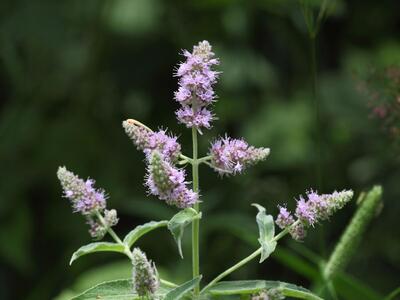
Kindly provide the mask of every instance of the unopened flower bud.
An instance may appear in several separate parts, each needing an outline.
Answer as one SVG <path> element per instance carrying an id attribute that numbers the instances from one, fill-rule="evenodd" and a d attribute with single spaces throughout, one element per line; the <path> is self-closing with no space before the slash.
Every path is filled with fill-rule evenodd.
<path id="1" fill-rule="evenodd" d="M 104 213 L 104 220 L 108 228 L 115 226 L 118 222 L 119 220 L 117 216 L 117 211 L 114 209 L 110 209 L 112 210 L 105 210 Z"/>
<path id="2" fill-rule="evenodd" d="M 133 267 L 132 278 L 133 276 L 133 288 L 137 295 L 141 297 L 150 297 L 154 295 L 159 287 L 159 280 L 157 271 L 155 266 L 153 262 L 149 261 L 144 253 L 138 248 L 134 248 L 132 253 L 133 257 L 132 261 Z"/>

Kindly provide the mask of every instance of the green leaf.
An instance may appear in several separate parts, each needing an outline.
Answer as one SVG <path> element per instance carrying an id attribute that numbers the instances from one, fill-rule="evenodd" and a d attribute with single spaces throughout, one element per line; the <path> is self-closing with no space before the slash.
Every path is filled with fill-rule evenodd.
<path id="1" fill-rule="evenodd" d="M 193 220 L 200 219 L 201 217 L 201 213 L 195 212 L 197 211 L 191 208 L 187 208 L 187 209 L 182 210 L 173 216 L 169 222 L 168 223 L 168 228 L 174 237 L 175 240 L 177 244 L 180 256 L 183 258 L 183 256 L 181 244 L 181 240 L 183 236 L 184 230 L 185 227 L 190 224 Z"/>
<path id="2" fill-rule="evenodd" d="M 124 246 L 116 243 L 102 242 L 95 242 L 97 243 L 93 243 L 83 246 L 73 253 L 73 254 L 70 261 L 70 265 L 76 260 L 80 257 L 89 254 L 97 252 L 115 252 L 124 253 Z"/>
<path id="3" fill-rule="evenodd" d="M 256 217 L 256 220 L 259 228 L 259 232 L 260 236 L 258 240 L 262 248 L 260 263 L 261 263 L 270 256 L 270 254 L 274 252 L 277 245 L 277 242 L 273 240 L 275 233 L 274 221 L 272 215 L 266 215 L 266 209 L 260 205 L 256 204 L 251 204 L 256 207 L 259 211 Z"/>
<path id="4" fill-rule="evenodd" d="M 126 235 L 123 241 L 124 243 L 125 244 L 129 246 L 129 248 L 142 236 L 151 231 L 158 228 L 163 227 L 168 225 L 168 221 L 160 221 L 158 222 L 152 221 L 139 226 L 138 226 Z"/>
<path id="5" fill-rule="evenodd" d="M 315 300 L 321 300 L 323 299 L 313 294 L 308 290 L 302 287 L 296 286 L 296 285 L 278 281 L 251 280 L 247 281 L 230 281 L 220 282 L 213 286 L 207 291 L 209 294 L 217 296 L 222 295 L 235 295 L 252 294 L 271 289 L 277 289 L 282 292 L 284 296 L 296 298 L 300 299 Z"/>
<path id="6" fill-rule="evenodd" d="M 81 294 L 71 299 L 72 300 L 97 300 L 101 299 L 114 300 L 132 300 L 141 299 L 138 295 L 134 294 L 132 280 L 128 279 L 121 279 L 119 280 L 109 281 L 97 285 L 87 290 Z M 159 289 L 156 294 L 159 296 L 163 296 L 169 292 L 171 289 L 163 285 Z"/>
<path id="7" fill-rule="evenodd" d="M 200 282 L 201 278 L 201 276 L 199 276 L 179 286 L 167 293 L 164 299 L 165 300 L 178 300 L 180 299 L 186 294 L 193 289 L 195 285 L 196 285 Z"/>

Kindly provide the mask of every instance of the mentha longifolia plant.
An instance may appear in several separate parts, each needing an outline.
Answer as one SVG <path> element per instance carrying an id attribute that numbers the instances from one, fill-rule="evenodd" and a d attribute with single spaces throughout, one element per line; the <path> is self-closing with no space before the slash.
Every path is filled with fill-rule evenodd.
<path id="1" fill-rule="evenodd" d="M 217 99 L 213 87 L 221 73 L 214 69 L 219 63 L 208 41 L 203 41 L 193 47 L 193 52 L 183 51 L 185 61 L 179 64 L 175 74 L 179 86 L 173 97 L 181 106 L 175 113 L 179 122 L 191 129 L 193 142 L 192 157 L 183 154 L 176 136 L 162 129 L 155 132 L 138 121 L 131 119 L 123 121 L 123 128 L 138 150 L 144 153 L 147 173 L 144 182 L 149 194 L 180 210 L 168 221 L 153 221 L 136 227 L 122 240 L 112 228 L 118 223 L 117 212 L 113 209 L 107 209 L 107 196 L 104 190 L 96 188 L 94 179 L 82 179 L 64 167 L 59 167 L 57 175 L 63 189 L 63 196 L 69 199 L 75 212 L 80 212 L 86 219 L 90 234 L 95 240 L 100 240 L 108 233 L 115 242 L 95 242 L 82 247 L 73 254 L 71 263 L 83 255 L 101 251 L 119 252 L 127 256 L 132 264 L 132 278 L 103 283 L 83 293 L 74 299 L 91 299 L 90 294 L 94 297 L 112 299 L 191 299 L 211 299 L 223 295 L 235 295 L 241 299 L 283 299 L 287 296 L 305 299 L 322 299 L 307 290 L 292 284 L 275 281 L 256 280 L 246 281 L 220 281 L 225 277 L 253 259 L 260 257 L 260 263 L 267 259 L 275 249 L 279 240 L 288 234 L 295 240 L 303 240 L 308 229 L 327 219 L 344 206 L 354 196 L 352 191 L 333 192 L 332 194 L 320 194 L 312 190 L 307 191 L 304 196 L 298 196 L 296 210 L 291 212 L 283 205 L 279 207 L 279 213 L 274 220 L 261 205 L 253 204 L 258 210 L 256 219 L 259 229 L 259 239 L 260 247 L 251 254 L 222 273 L 201 288 L 200 284 L 201 276 L 199 265 L 199 225 L 201 218 L 200 205 L 203 197 L 199 193 L 199 165 L 204 164 L 212 168 L 220 175 L 226 177 L 243 173 L 245 169 L 267 158 L 270 152 L 269 148 L 259 148 L 249 145 L 244 139 L 235 139 L 227 136 L 213 140 L 206 156 L 198 157 L 197 135 L 210 128 L 215 118 L 211 110 L 213 104 Z M 192 223 L 192 265 L 193 277 L 184 284 L 179 285 L 160 278 L 154 263 L 147 258 L 145 253 L 133 245 L 141 236 L 157 228 L 167 227 L 177 242 L 179 252 L 182 257 L 181 242 L 184 228 Z M 192 166 L 192 178 L 188 181 L 184 167 Z M 275 224 L 282 230 L 275 234 Z"/>

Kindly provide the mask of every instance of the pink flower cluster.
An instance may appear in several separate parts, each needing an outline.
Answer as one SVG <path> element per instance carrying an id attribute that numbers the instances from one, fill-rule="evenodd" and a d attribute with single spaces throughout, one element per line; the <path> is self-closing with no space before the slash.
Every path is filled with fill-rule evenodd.
<path id="1" fill-rule="evenodd" d="M 89 178 L 85 181 L 66 169 L 65 167 L 58 167 L 57 175 L 64 192 L 64 197 L 71 201 L 74 212 L 78 212 L 85 216 L 90 227 L 89 231 L 93 238 L 102 238 L 106 232 L 107 228 L 116 225 L 118 221 L 115 210 L 106 210 L 106 198 L 104 190 L 94 188 L 95 181 Z M 96 217 L 96 213 L 104 213 L 105 224 L 100 224 Z"/>
<path id="2" fill-rule="evenodd" d="M 123 121 L 122 125 L 126 133 L 131 139 L 136 146 L 138 150 L 143 151 L 146 155 L 150 155 L 153 150 L 157 150 L 167 159 L 171 161 L 175 161 L 179 156 L 181 152 L 181 145 L 177 141 L 177 137 L 171 135 L 167 135 L 166 130 L 160 129 L 159 131 L 155 132 L 152 131 L 143 126 L 138 125 L 134 120 L 130 119 Z"/>
<path id="3" fill-rule="evenodd" d="M 193 53 L 184 50 L 183 54 L 187 60 L 180 64 L 176 72 L 176 76 L 180 78 L 178 83 L 179 87 L 174 95 L 175 100 L 183 106 L 175 112 L 178 120 L 189 128 L 195 127 L 199 129 L 203 127 L 207 129 L 211 127 L 211 123 L 213 116 L 208 107 L 215 100 L 216 96 L 213 87 L 218 78 L 219 72 L 212 70 L 212 66 L 220 64 L 218 59 L 214 58 L 214 54 L 211 46 L 208 41 L 201 41 L 198 45 L 193 47 Z"/>
<path id="4" fill-rule="evenodd" d="M 338 210 L 342 208 L 353 196 L 353 191 L 349 190 L 345 190 L 340 192 L 334 192 L 331 194 L 324 194 L 320 195 L 315 191 L 312 190 L 306 193 L 306 200 L 301 196 L 297 201 L 297 205 L 295 211 L 295 215 L 299 221 L 296 225 L 292 226 L 295 220 L 291 213 L 284 207 L 279 207 L 279 213 L 275 222 L 281 229 L 289 228 L 289 232 L 295 240 L 302 240 L 306 234 L 306 227 L 313 226 L 321 220 L 326 220 Z"/>
<path id="5" fill-rule="evenodd" d="M 265 159 L 269 154 L 270 150 L 267 148 L 257 148 L 249 145 L 242 139 L 233 139 L 229 137 L 225 137 L 217 140 L 212 144 L 208 154 L 210 155 L 213 168 L 222 175 L 227 174 L 234 174 L 241 173 L 245 168 Z"/>
<path id="6" fill-rule="evenodd" d="M 169 161 L 164 159 L 163 155 L 156 150 L 151 153 L 150 157 L 148 157 L 149 163 L 147 170 L 147 177 L 145 183 L 149 190 L 149 193 L 158 196 L 160 200 L 165 200 L 168 204 L 177 206 L 179 208 L 186 208 L 191 206 L 197 202 L 199 195 L 187 187 L 185 179 L 185 174 L 184 170 L 175 168 Z"/>

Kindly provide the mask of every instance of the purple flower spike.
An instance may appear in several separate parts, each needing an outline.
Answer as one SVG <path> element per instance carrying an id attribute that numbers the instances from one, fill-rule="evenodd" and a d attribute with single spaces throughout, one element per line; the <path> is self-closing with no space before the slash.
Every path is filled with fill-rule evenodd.
<path id="1" fill-rule="evenodd" d="M 176 161 L 181 153 L 181 145 L 177 141 L 177 137 L 172 135 L 168 135 L 165 130 L 161 129 L 156 132 L 151 131 L 151 130 L 139 125 L 132 119 L 127 120 L 123 121 L 123 126 L 127 135 L 131 138 L 133 142 L 136 146 L 138 150 L 142 150 L 146 155 L 150 154 L 153 150 L 157 150 L 161 152 L 164 157 L 172 161 Z"/>
<path id="2" fill-rule="evenodd" d="M 79 212 L 84 215 L 91 215 L 98 211 L 103 211 L 106 206 L 106 198 L 105 194 L 103 190 L 94 188 L 94 180 L 88 179 L 85 181 L 66 169 L 65 167 L 58 167 L 57 175 L 61 183 L 62 187 L 64 191 L 64 197 L 68 198 L 71 202 L 73 207 L 74 212 Z"/>
<path id="3" fill-rule="evenodd" d="M 227 174 L 234 174 L 241 173 L 245 168 L 265 159 L 269 154 L 270 150 L 267 148 L 257 148 L 250 146 L 243 139 L 232 139 L 228 137 L 216 140 L 211 146 L 208 154 L 212 157 L 211 159 L 212 165 L 216 171 L 222 175 Z"/>
<path id="4" fill-rule="evenodd" d="M 297 223 L 293 225 L 296 220 L 294 220 L 290 212 L 284 207 L 279 207 L 280 211 L 276 219 L 276 224 L 282 229 L 289 228 L 289 232 L 295 240 L 302 240 L 305 236 L 307 227 L 312 226 L 322 220 L 328 219 L 335 212 L 343 207 L 346 203 L 350 201 L 353 196 L 353 191 L 349 190 L 347 191 L 335 192 L 331 194 L 326 194 L 320 195 L 315 191 L 311 190 L 305 194 L 307 195 L 306 199 L 301 196 L 297 202 L 297 206 L 295 211 L 295 215 L 297 218 Z"/>
<path id="5" fill-rule="evenodd" d="M 212 114 L 207 108 L 203 108 L 196 111 L 194 111 L 191 107 L 187 106 L 184 106 L 176 111 L 176 115 L 179 122 L 186 125 L 187 128 L 195 127 L 199 128 L 203 127 L 209 129 L 211 128 L 211 124 L 210 124 L 213 119 L 214 118 Z"/>
<path id="6" fill-rule="evenodd" d="M 295 225 L 291 227 L 290 226 L 289 233 L 292 237 L 294 239 L 298 241 L 302 241 L 306 236 L 307 232 L 306 233 L 305 225 L 301 223 L 299 223 Z"/>
<path id="7" fill-rule="evenodd" d="M 306 202 L 301 196 L 300 198 L 297 202 L 296 215 L 299 219 L 309 225 L 313 225 L 317 221 L 317 217 L 316 212 L 312 205 L 310 205 L 310 202 Z"/>
<path id="8" fill-rule="evenodd" d="M 198 194 L 187 188 L 185 178 L 185 174 L 184 170 L 178 169 L 172 166 L 168 160 L 165 160 L 161 153 L 157 151 L 153 151 L 148 158 L 149 162 L 147 180 L 146 178 L 145 185 L 149 188 L 149 193 L 158 196 L 162 200 L 166 201 L 168 204 L 177 206 L 179 208 L 184 208 L 189 207 L 196 203 L 198 199 Z"/>
<path id="9" fill-rule="evenodd" d="M 186 50 L 183 53 L 186 59 L 184 62 L 180 63 L 176 72 L 176 76 L 179 77 L 179 87 L 174 96 L 175 100 L 183 106 L 176 113 L 178 120 L 189 128 L 195 127 L 199 129 L 204 127 L 208 129 L 212 127 L 210 123 L 213 119 L 212 113 L 205 107 L 213 103 L 216 97 L 213 87 L 218 78 L 219 72 L 212 70 L 212 66 L 219 64 L 218 59 L 214 58 L 211 45 L 206 41 L 201 41 L 198 45 L 193 47 L 192 53 Z"/>
<path id="10" fill-rule="evenodd" d="M 94 188 L 95 181 L 89 178 L 85 181 L 66 169 L 65 167 L 59 167 L 57 174 L 64 192 L 64 197 L 69 199 L 71 201 L 74 212 L 78 212 L 84 215 L 90 228 L 89 232 L 92 237 L 96 239 L 100 239 L 103 238 L 109 228 L 116 225 L 118 222 L 117 213 L 115 209 L 109 210 L 106 209 L 106 196 L 104 190 Z M 96 214 L 98 213 L 103 214 L 104 216 L 102 223 L 98 220 Z"/>
<path id="11" fill-rule="evenodd" d="M 283 229 L 291 225 L 294 221 L 294 219 L 290 212 L 285 208 L 287 207 L 279 207 L 279 211 L 280 210 L 275 222 L 281 229 Z"/>

